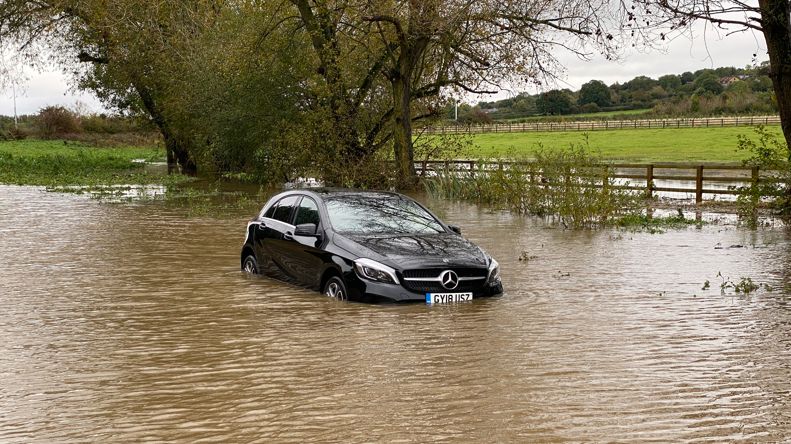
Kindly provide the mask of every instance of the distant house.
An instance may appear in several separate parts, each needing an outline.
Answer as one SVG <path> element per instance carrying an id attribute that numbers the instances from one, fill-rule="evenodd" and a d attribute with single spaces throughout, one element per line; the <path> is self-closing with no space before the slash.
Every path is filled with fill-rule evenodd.
<path id="1" fill-rule="evenodd" d="M 488 114 L 494 113 L 499 111 L 499 108 L 488 108 L 486 109 L 482 109 L 482 111 Z"/>
<path id="2" fill-rule="evenodd" d="M 719 79 L 719 83 L 723 86 L 725 87 L 729 86 L 734 83 L 741 81 L 740 77 L 734 76 L 727 76 Z"/>

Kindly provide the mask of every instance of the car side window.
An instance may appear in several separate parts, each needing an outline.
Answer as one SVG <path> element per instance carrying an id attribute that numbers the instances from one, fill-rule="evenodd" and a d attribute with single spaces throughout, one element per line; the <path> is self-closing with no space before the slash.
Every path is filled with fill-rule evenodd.
<path id="1" fill-rule="evenodd" d="M 263 217 L 268 218 L 272 218 L 276 209 L 278 205 L 278 203 L 275 203 L 267 209 L 268 210 L 264 213 Z"/>
<path id="2" fill-rule="evenodd" d="M 294 225 L 307 224 L 314 224 L 318 226 L 320 222 L 318 207 L 314 200 L 305 196 L 302 200 L 297 212 L 296 219 Z"/>
<path id="3" fill-rule="evenodd" d="M 284 198 L 279 201 L 272 217 L 274 219 L 286 223 L 290 223 L 290 218 L 293 208 L 296 204 L 297 200 L 299 196 L 290 196 Z"/>

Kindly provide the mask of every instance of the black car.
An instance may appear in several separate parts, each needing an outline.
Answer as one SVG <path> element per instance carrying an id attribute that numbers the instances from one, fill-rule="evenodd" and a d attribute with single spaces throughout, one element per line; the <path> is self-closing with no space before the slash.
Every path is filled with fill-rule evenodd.
<path id="1" fill-rule="evenodd" d="M 269 275 L 318 290 L 333 298 L 375 302 L 380 301 L 425 301 L 429 303 L 459 302 L 503 293 L 498 263 L 481 249 L 461 236 L 459 228 L 445 224 L 419 203 L 399 193 L 327 189 L 308 189 L 283 192 L 271 198 L 258 215 L 248 223 L 246 237 L 241 253 L 241 269 L 248 273 Z"/>

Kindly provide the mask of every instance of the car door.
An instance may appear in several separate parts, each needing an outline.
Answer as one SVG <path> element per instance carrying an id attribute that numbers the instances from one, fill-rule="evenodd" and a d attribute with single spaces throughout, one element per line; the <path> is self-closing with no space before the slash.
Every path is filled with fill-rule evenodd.
<path id="1" fill-rule="evenodd" d="M 294 211 L 301 196 L 297 195 L 282 197 L 271 214 L 267 211 L 268 218 L 265 214 L 260 228 L 262 232 L 258 239 L 259 248 L 261 252 L 261 257 L 267 258 L 265 271 L 278 277 L 286 279 L 294 279 L 293 275 L 289 270 L 290 259 L 288 255 L 287 246 L 293 235 L 294 227 L 291 223 Z"/>
<path id="2" fill-rule="evenodd" d="M 272 265 L 271 259 L 269 253 L 264 245 L 266 237 L 271 235 L 267 225 L 268 221 L 271 220 L 278 205 L 279 201 L 269 206 L 266 211 L 259 215 L 258 220 L 253 224 L 251 233 L 253 237 L 252 246 L 261 271 L 263 274 L 270 274 Z M 270 221 L 268 225 L 273 225 Z"/>
<path id="3" fill-rule="evenodd" d="M 293 223 L 295 227 L 302 224 L 314 224 L 317 228 L 317 236 L 305 236 L 293 235 L 285 246 L 286 250 L 284 254 L 289 257 L 289 272 L 303 285 L 311 287 L 318 285 L 325 255 L 322 246 L 326 243 L 323 234 L 323 229 L 319 212 L 319 208 L 315 200 L 308 196 L 304 196 L 296 209 Z"/>

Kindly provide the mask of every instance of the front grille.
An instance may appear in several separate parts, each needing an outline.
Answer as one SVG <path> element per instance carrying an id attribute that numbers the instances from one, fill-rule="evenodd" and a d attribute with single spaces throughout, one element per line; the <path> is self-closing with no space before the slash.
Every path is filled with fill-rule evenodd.
<path id="1" fill-rule="evenodd" d="M 481 289 L 485 283 L 485 279 L 484 279 L 474 281 L 462 282 L 453 290 L 449 290 L 443 287 L 440 282 L 424 281 L 404 281 L 404 286 L 406 289 L 414 292 L 423 293 L 474 292 Z"/>
<path id="2" fill-rule="evenodd" d="M 454 267 L 450 268 L 420 269 L 405 270 L 403 273 L 404 278 L 418 278 L 437 279 L 444 270 L 453 270 L 461 278 L 475 277 L 480 279 L 468 281 L 460 281 L 457 287 L 452 290 L 445 289 L 439 281 L 433 280 L 410 280 L 402 279 L 403 286 L 407 289 L 414 292 L 423 293 L 452 292 L 474 292 L 480 290 L 485 285 L 488 274 L 488 270 L 484 268 L 459 268 Z"/>
<path id="3" fill-rule="evenodd" d="M 436 278 L 444 271 L 450 269 L 457 273 L 458 277 L 486 277 L 488 274 L 488 270 L 484 268 L 457 268 L 444 268 L 422 269 L 417 269 L 405 270 L 403 274 L 405 278 Z"/>

